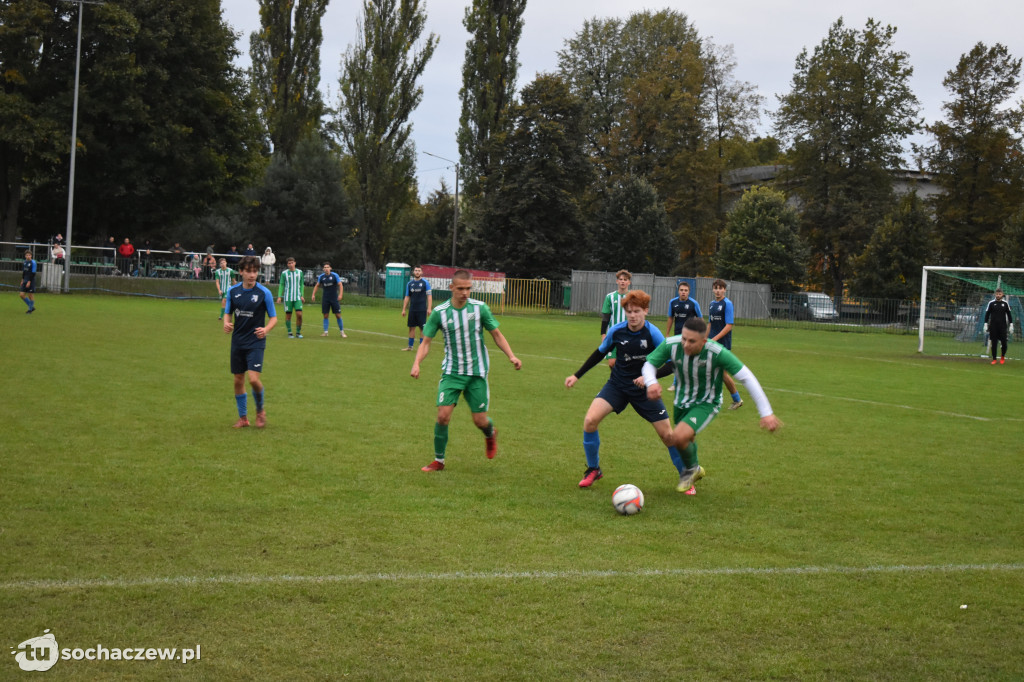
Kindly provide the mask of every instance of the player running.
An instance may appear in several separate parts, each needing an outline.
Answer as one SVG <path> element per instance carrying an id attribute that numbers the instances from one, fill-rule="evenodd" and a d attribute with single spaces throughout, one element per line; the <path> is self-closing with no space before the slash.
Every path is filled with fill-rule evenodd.
<path id="1" fill-rule="evenodd" d="M 260 260 L 254 256 L 246 256 L 241 259 L 239 266 L 242 282 L 232 287 L 228 293 L 224 310 L 224 332 L 232 334 L 231 345 L 231 371 L 234 376 L 234 389 L 239 418 L 234 425 L 235 429 L 251 426 L 247 414 L 247 397 L 245 389 L 245 379 L 247 374 L 257 410 L 255 424 L 258 429 L 266 425 L 266 413 L 264 407 L 264 386 L 261 380 L 267 336 L 278 322 L 272 292 L 257 281 L 260 271 Z"/>
<path id="2" fill-rule="evenodd" d="M 320 336 L 329 336 L 329 325 L 328 318 L 329 314 L 332 310 L 336 318 L 341 338 L 347 338 L 343 325 L 340 309 L 340 302 L 343 296 L 343 287 L 340 276 L 333 272 L 329 262 L 325 262 L 322 267 L 324 272 L 317 278 L 311 297 L 311 302 L 315 303 L 317 290 L 323 285 L 323 295 L 321 308 L 323 316 L 323 332 Z"/>
<path id="3" fill-rule="evenodd" d="M 497 431 L 488 415 L 489 401 L 489 357 L 483 337 L 484 330 L 489 331 L 497 346 L 508 358 L 516 370 L 521 369 L 522 363 L 514 354 L 486 303 L 470 297 L 473 279 L 467 270 L 457 270 L 453 275 L 451 286 L 451 299 L 433 309 L 423 330 L 424 341 L 418 346 L 410 374 L 415 380 L 420 374 L 420 364 L 430 351 L 431 341 L 440 329 L 443 335 L 445 348 L 441 379 L 438 386 L 436 423 L 434 429 L 435 459 L 420 470 L 427 472 L 444 471 L 449 424 L 460 394 L 464 394 L 472 414 L 473 423 L 485 436 L 487 459 L 493 459 L 497 453 Z"/>
<path id="4" fill-rule="evenodd" d="M 296 326 L 294 338 L 303 338 L 301 333 L 304 297 L 304 275 L 302 271 L 296 268 L 296 261 L 292 256 L 286 260 L 287 269 L 282 272 L 279 280 L 278 303 L 284 302 L 286 317 L 286 327 L 289 338 L 293 338 L 291 320 L 293 311 L 296 315 Z"/>
<path id="5" fill-rule="evenodd" d="M 664 342 L 664 335 L 645 318 L 649 311 L 650 297 L 646 292 L 635 290 L 627 293 L 619 302 L 626 319 L 610 328 L 599 346 L 576 372 L 565 379 L 565 388 L 572 388 L 587 371 L 597 365 L 613 347 L 617 352 L 617 362 L 612 366 L 609 378 L 590 406 L 584 418 L 583 447 L 587 465 L 583 478 L 577 485 L 581 488 L 588 488 L 603 476 L 599 459 L 600 440 L 598 430 L 600 422 L 612 412 L 620 413 L 630 404 L 634 411 L 649 422 L 667 447 L 671 458 L 678 470 L 682 472 L 682 459 L 679 452 L 673 445 L 672 428 L 667 410 L 660 398 L 649 399 L 642 382 L 637 382 L 649 353 Z"/>
<path id="6" fill-rule="evenodd" d="M 682 457 L 684 467 L 681 471 L 677 491 L 686 493 L 705 473 L 698 460 L 695 436 L 708 426 L 718 413 L 722 403 L 722 382 L 727 371 L 743 383 L 758 409 L 761 428 L 775 432 L 781 425 L 756 377 L 738 358 L 720 344 L 707 338 L 707 324 L 700 318 L 690 318 L 685 324 L 681 335 L 670 337 L 649 355 L 642 371 L 648 397 L 653 400 L 661 397 L 661 387 L 657 380 L 658 368 L 667 361 L 671 362 L 678 384 L 673 408 L 674 442 Z"/>

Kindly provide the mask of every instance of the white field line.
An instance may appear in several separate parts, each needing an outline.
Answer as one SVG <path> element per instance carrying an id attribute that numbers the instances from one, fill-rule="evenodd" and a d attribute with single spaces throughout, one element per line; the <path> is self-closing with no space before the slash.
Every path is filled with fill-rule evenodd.
<path id="1" fill-rule="evenodd" d="M 886 403 L 877 401 L 821 394 L 773 387 L 765 389 L 769 392 L 780 392 L 809 397 L 858 403 L 881 407 L 916 411 L 956 418 L 961 418 L 987 422 L 1024 422 L 1024 418 L 1014 418 L 988 417 L 937 410 L 929 409 L 910 405 Z"/>
<path id="2" fill-rule="evenodd" d="M 666 569 L 551 571 L 465 571 L 430 573 L 367 573 L 305 576 L 295 575 L 261 576 L 257 575 L 219 576 L 187 576 L 156 578 L 120 578 L 12 581 L 0 583 L 0 591 L 8 592 L 41 590 L 62 591 L 96 589 L 127 589 L 143 587 L 195 587 L 229 585 L 273 585 L 350 583 L 360 584 L 410 582 L 443 582 L 544 580 L 567 581 L 672 577 L 863 575 L 923 574 L 995 572 L 1002 573 L 1024 571 L 1024 563 L 992 564 L 976 564 L 829 566 L 709 568 Z"/>

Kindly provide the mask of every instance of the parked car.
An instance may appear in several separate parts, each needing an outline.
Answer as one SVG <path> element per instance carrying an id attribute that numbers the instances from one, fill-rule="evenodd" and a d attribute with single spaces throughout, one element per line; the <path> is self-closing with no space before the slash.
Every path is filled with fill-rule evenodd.
<path id="1" fill-rule="evenodd" d="M 790 294 L 777 294 L 773 296 L 772 307 L 772 315 L 784 319 L 827 322 L 836 322 L 839 318 L 838 311 L 831 297 L 823 293 L 815 292 L 797 292 Z"/>

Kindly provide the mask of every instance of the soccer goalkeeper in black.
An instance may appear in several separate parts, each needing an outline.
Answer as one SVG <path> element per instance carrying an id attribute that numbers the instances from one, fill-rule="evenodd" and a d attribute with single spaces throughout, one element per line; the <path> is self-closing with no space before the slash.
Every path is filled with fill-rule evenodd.
<path id="1" fill-rule="evenodd" d="M 1008 336 L 1013 334 L 1013 321 L 1011 309 L 1008 303 L 1004 298 L 1004 294 L 1001 288 L 996 288 L 995 293 L 995 299 L 989 302 L 986 308 L 984 319 L 984 331 L 989 334 L 989 341 L 991 345 L 992 360 L 991 364 L 997 364 L 997 343 L 1001 341 L 1001 353 L 998 360 L 999 364 L 1005 364 L 1005 357 L 1007 349 Z"/>

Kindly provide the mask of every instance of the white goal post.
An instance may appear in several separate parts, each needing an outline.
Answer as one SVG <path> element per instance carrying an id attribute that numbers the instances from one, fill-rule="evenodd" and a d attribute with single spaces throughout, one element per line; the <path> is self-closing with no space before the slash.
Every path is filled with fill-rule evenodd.
<path id="1" fill-rule="evenodd" d="M 1024 268 L 988 268 L 924 266 L 922 271 L 919 325 L 919 353 L 923 353 L 927 337 L 931 349 L 946 355 L 980 356 L 985 354 L 985 336 L 983 330 L 985 305 L 992 299 L 996 288 L 1002 288 L 1006 299 L 1010 304 L 1015 324 L 1014 340 L 1021 337 L 1022 302 L 1024 302 Z"/>

